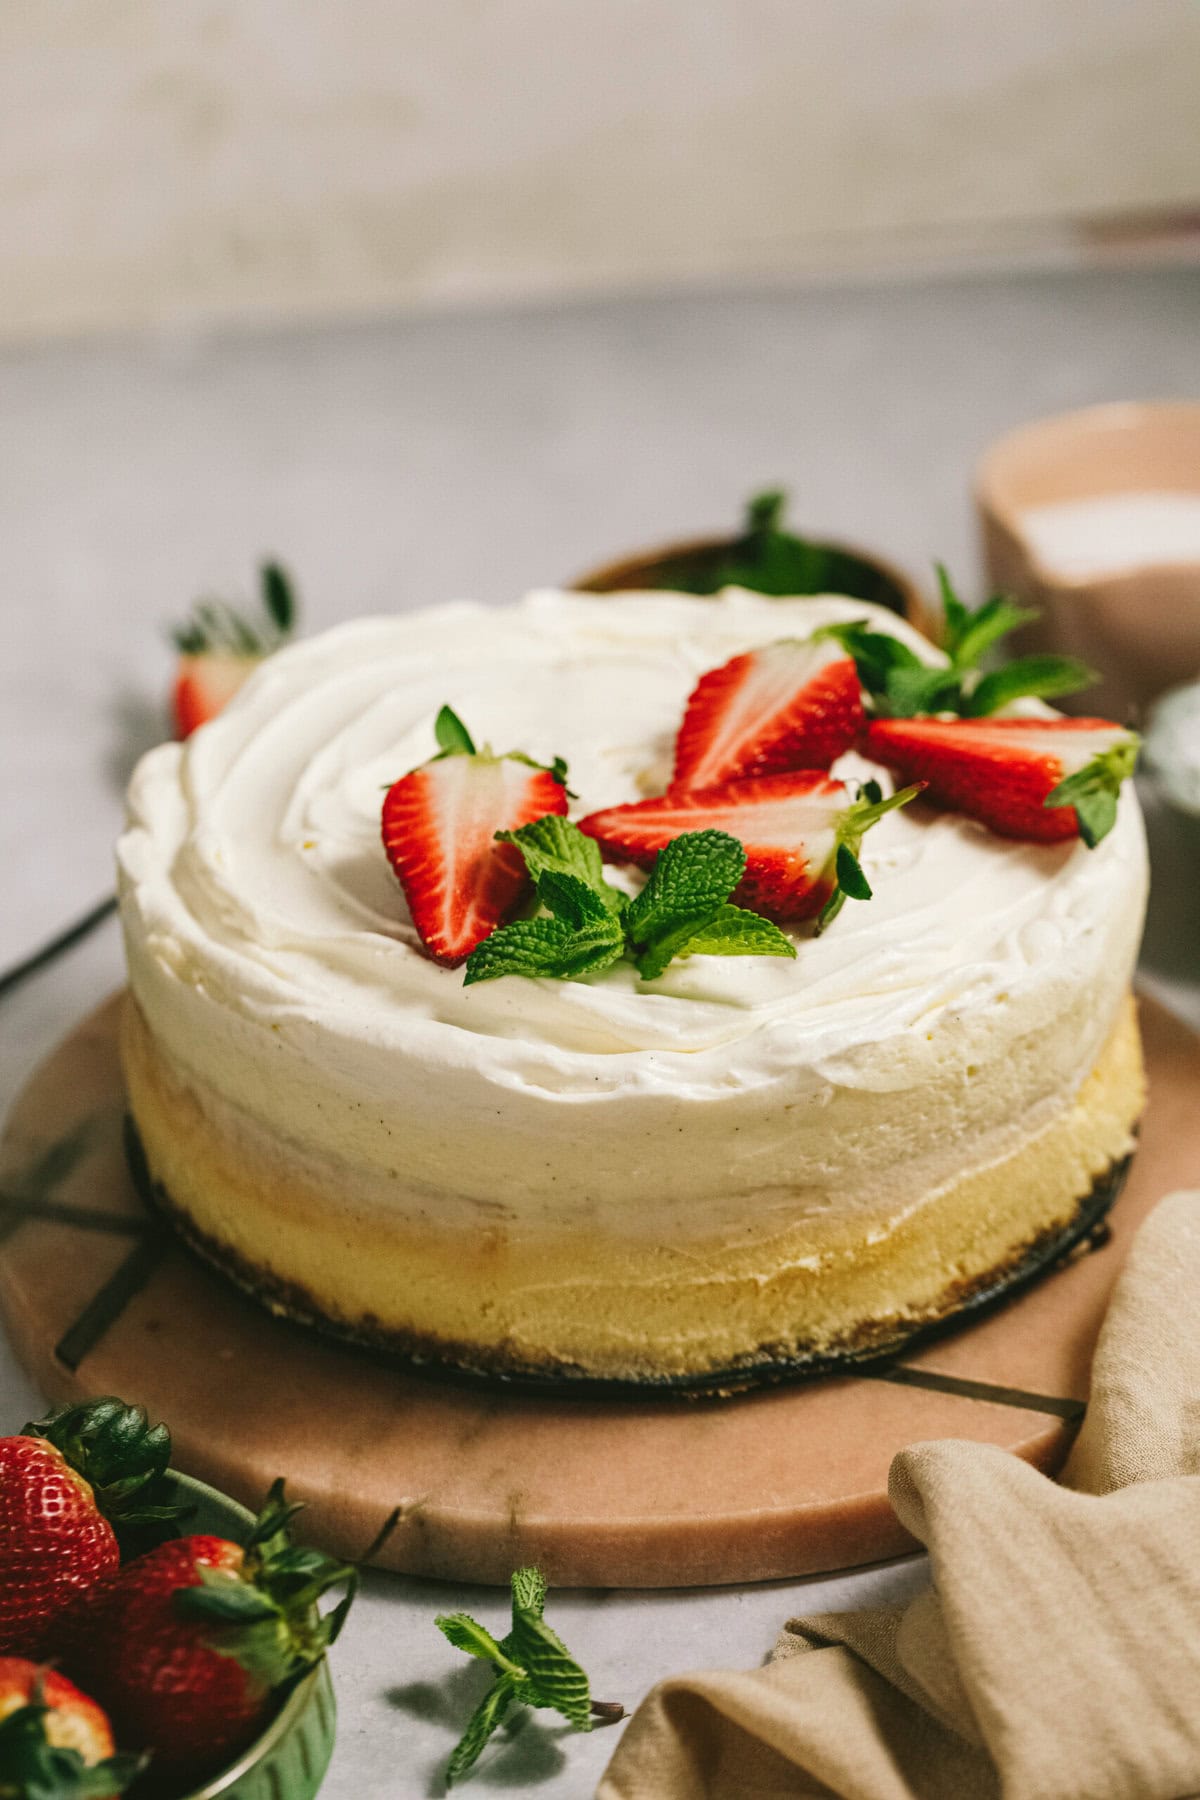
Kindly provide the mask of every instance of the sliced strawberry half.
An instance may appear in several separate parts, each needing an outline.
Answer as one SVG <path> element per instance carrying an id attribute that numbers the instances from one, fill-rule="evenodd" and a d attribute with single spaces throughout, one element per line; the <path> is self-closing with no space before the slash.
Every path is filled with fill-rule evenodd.
<path id="1" fill-rule="evenodd" d="M 221 600 L 198 601 L 186 623 L 172 634 L 179 656 L 172 696 L 176 737 L 183 739 L 216 716 L 265 659 L 289 639 L 295 627 L 296 606 L 290 578 L 278 564 L 266 563 L 260 568 L 261 618 L 252 618 Z"/>
<path id="2" fill-rule="evenodd" d="M 820 915 L 822 926 L 832 920 L 846 896 L 868 899 L 872 893 L 856 857 L 865 831 L 887 812 L 911 800 L 919 790 L 914 786 L 885 799 L 873 783 L 856 799 L 850 787 L 822 772 L 809 770 L 782 773 L 670 795 L 595 812 L 580 822 L 580 830 L 597 840 L 607 858 L 651 869 L 661 848 L 683 833 L 714 828 L 740 840 L 747 854 L 746 870 L 733 900 L 777 919 L 802 919 Z"/>
<path id="3" fill-rule="evenodd" d="M 533 890 L 519 847 L 495 842 L 497 831 L 514 831 L 549 814 L 565 815 L 568 803 L 563 763 L 547 768 L 518 752 L 497 756 L 490 749 L 476 750 L 468 731 L 447 706 L 435 725 L 440 754 L 393 784 L 383 804 L 382 831 L 386 854 L 405 892 L 414 925 L 432 958 L 454 967 L 509 917 Z"/>
<path id="4" fill-rule="evenodd" d="M 866 736 L 866 753 L 907 779 L 921 779 L 931 800 L 979 820 L 999 835 L 1041 842 L 1061 841 L 1077 836 L 1093 848 L 1114 825 L 1120 785 L 1133 771 L 1139 744 L 1137 735 L 1108 720 L 1090 718 L 934 720 L 925 717 L 873 721 Z"/>
<path id="5" fill-rule="evenodd" d="M 672 792 L 710 787 L 718 783 L 799 768 L 825 769 L 853 744 L 864 720 L 856 663 L 838 642 L 828 639 L 786 640 L 739 655 L 702 676 L 690 697 L 676 743 Z"/>

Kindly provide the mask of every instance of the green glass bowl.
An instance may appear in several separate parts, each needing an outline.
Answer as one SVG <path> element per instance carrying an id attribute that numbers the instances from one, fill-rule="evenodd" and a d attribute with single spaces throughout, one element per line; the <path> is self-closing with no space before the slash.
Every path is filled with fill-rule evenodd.
<path id="1" fill-rule="evenodd" d="M 327 1660 L 323 1660 L 295 1686 L 261 1735 L 226 1769 L 180 1800 L 310 1800 L 318 1793 L 332 1755 L 336 1724 L 336 1704 Z M 254 1522 L 254 1515 L 246 1508 L 195 1478 L 172 1472 L 181 1499 L 195 1510 L 185 1522 L 186 1532 L 220 1535 L 238 1543 L 244 1540 Z"/>

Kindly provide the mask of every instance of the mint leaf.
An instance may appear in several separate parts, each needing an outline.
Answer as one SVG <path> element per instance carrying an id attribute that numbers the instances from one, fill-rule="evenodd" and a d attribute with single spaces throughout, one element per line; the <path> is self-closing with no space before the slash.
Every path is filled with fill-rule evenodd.
<path id="1" fill-rule="evenodd" d="M 435 736 L 441 755 L 445 756 L 461 754 L 472 755 L 476 753 L 474 741 L 459 717 L 448 705 L 442 705 L 435 722 Z"/>
<path id="2" fill-rule="evenodd" d="M 1116 820 L 1119 795 L 1122 782 L 1132 775 L 1140 746 L 1140 737 L 1130 732 L 1125 739 L 1095 757 L 1082 769 L 1060 781 L 1042 803 L 1047 807 L 1071 806 L 1075 809 L 1080 835 L 1087 848 L 1094 848 L 1111 830 Z"/>
<path id="3" fill-rule="evenodd" d="M 514 831 L 501 831 L 496 834 L 497 841 L 512 843 L 520 850 L 529 873 L 536 883 L 547 872 L 556 872 L 573 876 L 584 882 L 603 899 L 609 911 L 618 914 L 625 902 L 625 895 L 605 882 L 600 846 L 566 818 L 552 814 Z"/>
<path id="4" fill-rule="evenodd" d="M 481 1625 L 467 1614 L 460 1612 L 452 1614 L 435 1616 L 435 1625 L 455 1647 L 470 1655 L 488 1660 L 511 1673 L 516 1673 L 506 1658 L 499 1642 Z"/>
<path id="5" fill-rule="evenodd" d="M 685 914 L 662 928 L 646 945 L 632 945 L 635 963 L 642 980 L 652 980 L 660 976 L 674 958 L 689 954 L 692 939 L 711 923 L 714 915 L 710 909 L 696 913 Z"/>
<path id="6" fill-rule="evenodd" d="M 686 954 L 780 956 L 794 959 L 797 955 L 795 946 L 779 927 L 769 920 L 749 910 L 731 905 L 723 905 L 706 923 L 693 933 L 686 946 Z"/>
<path id="7" fill-rule="evenodd" d="M 939 564 L 937 570 L 945 619 L 944 646 L 954 668 L 964 670 L 974 668 L 991 647 L 1022 624 L 1039 617 L 1038 610 L 1019 606 L 1005 595 L 994 595 L 975 611 L 969 611 L 957 596 L 945 567 Z"/>
<path id="8" fill-rule="evenodd" d="M 525 1679 L 517 1684 L 517 1697 L 527 1704 L 553 1708 L 580 1730 L 591 1730 L 590 1689 L 587 1675 L 538 1612 L 521 1608 L 514 1603 L 512 1629 L 504 1641 L 506 1652 L 525 1669 Z"/>
<path id="9" fill-rule="evenodd" d="M 521 1568 L 511 1574 L 510 1583 L 514 1607 L 524 1612 L 531 1612 L 540 1617 L 544 1609 L 547 1590 L 546 1579 L 539 1568 L 531 1566 Z"/>
<path id="10" fill-rule="evenodd" d="M 916 667 L 900 666 L 891 669 L 886 676 L 882 694 L 875 697 L 884 702 L 878 709 L 892 717 L 906 717 L 958 710 L 961 696 L 961 677 L 955 670 L 941 667 L 935 669 L 919 663 Z"/>
<path id="11" fill-rule="evenodd" d="M 1049 698 L 1077 692 L 1091 685 L 1097 678 L 1096 672 L 1077 659 L 1050 655 L 1039 655 L 1018 659 L 984 676 L 966 696 L 960 709 L 964 717 L 983 717 L 995 713 L 1018 698 L 1029 697 Z"/>
<path id="12" fill-rule="evenodd" d="M 960 642 L 965 632 L 971 616 L 967 608 L 958 596 L 945 565 L 939 562 L 935 564 L 943 613 L 943 641 L 948 651 Z"/>
<path id="13" fill-rule="evenodd" d="M 555 869 L 545 869 L 536 882 L 539 898 L 555 917 L 564 921 L 578 932 L 590 924 L 599 923 L 614 930 L 618 929 L 615 918 L 604 897 L 576 875 Z"/>
<path id="14" fill-rule="evenodd" d="M 646 886 L 630 904 L 626 916 L 626 929 L 634 946 L 648 946 L 657 936 L 688 918 L 701 919 L 725 901 L 741 879 L 745 869 L 746 853 L 738 839 L 716 829 L 681 834 L 662 848 Z"/>
<path id="15" fill-rule="evenodd" d="M 516 1570 L 512 1576 L 511 1630 L 500 1643 L 466 1614 L 439 1616 L 435 1622 L 457 1646 L 493 1662 L 497 1678 L 476 1709 L 450 1759 L 445 1776 L 449 1786 L 466 1775 L 513 1703 L 553 1708 L 579 1730 L 591 1730 L 593 1708 L 587 1674 L 542 1617 L 547 1585 L 539 1570 L 529 1567 Z M 598 1709 L 609 1717 L 620 1717 L 623 1709 L 601 1703 Z"/>
<path id="16" fill-rule="evenodd" d="M 893 671 L 904 669 L 923 674 L 929 673 L 929 667 L 905 644 L 891 634 L 872 630 L 865 619 L 841 624 L 823 626 L 813 633 L 813 641 L 828 639 L 838 642 L 855 661 L 862 684 L 874 698 L 884 694 L 889 677 Z"/>
<path id="17" fill-rule="evenodd" d="M 516 1698 L 517 1683 L 513 1676 L 503 1675 L 498 1677 L 472 1714 L 465 1731 L 449 1760 L 445 1775 L 446 1787 L 452 1787 L 465 1776 L 475 1764 L 490 1738 L 498 1728 Z"/>
<path id="18" fill-rule="evenodd" d="M 563 917 L 518 921 L 495 931 L 472 951 L 465 964 L 464 986 L 509 975 L 563 979 L 579 979 L 606 969 L 624 953 L 624 935 L 618 921 L 603 908 L 601 917 L 575 928 Z"/>

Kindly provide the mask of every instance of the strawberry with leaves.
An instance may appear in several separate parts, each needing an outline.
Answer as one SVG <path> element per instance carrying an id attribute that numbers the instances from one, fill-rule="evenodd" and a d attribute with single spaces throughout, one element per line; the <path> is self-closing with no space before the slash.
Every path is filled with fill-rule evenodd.
<path id="1" fill-rule="evenodd" d="M 922 781 L 929 800 L 979 820 L 999 835 L 1038 842 L 1058 842 L 1077 837 L 1093 849 L 1114 826 L 1122 783 L 1133 773 L 1139 745 L 1137 735 L 1103 719 L 1054 716 L 1046 718 L 961 719 L 897 718 L 872 721 L 866 736 L 866 753 L 904 778 Z"/>
<path id="2" fill-rule="evenodd" d="M 123 1742 L 152 1752 L 156 1772 L 195 1778 L 226 1763 L 264 1728 L 283 1691 L 323 1657 L 342 1629 L 355 1592 L 357 1571 L 316 1551 L 293 1545 L 289 1524 L 299 1508 L 285 1501 L 282 1482 L 276 1482 L 245 1546 L 207 1534 L 177 1538 L 133 1560 L 88 1595 L 70 1619 L 62 1640 L 67 1667 L 106 1707 Z M 342 1598 L 328 1613 L 319 1611 L 320 1598 L 338 1583 L 346 1587 Z"/>
<path id="3" fill-rule="evenodd" d="M 181 740 L 216 716 L 249 678 L 262 661 L 289 640 L 295 628 L 296 606 L 291 578 L 279 564 L 267 561 L 260 568 L 261 617 L 253 618 L 224 601 L 212 599 L 198 601 L 186 623 L 172 634 L 179 657 L 173 691 L 173 705 L 176 735 Z"/>
<path id="4" fill-rule="evenodd" d="M 142 1771 L 144 1758 L 116 1753 L 110 1723 L 101 1708 L 63 1675 L 24 1659 L 0 1657 L 0 1800 L 115 1800 Z"/>
<path id="5" fill-rule="evenodd" d="M 120 1565 L 118 1535 L 157 1526 L 179 1516 L 162 1482 L 172 1450 L 166 1426 L 150 1426 L 144 1409 L 109 1398 L 65 1406 L 16 1435 L 0 1439 L 0 1652 L 38 1653 L 51 1638 L 59 1619 L 79 1598 Z"/>

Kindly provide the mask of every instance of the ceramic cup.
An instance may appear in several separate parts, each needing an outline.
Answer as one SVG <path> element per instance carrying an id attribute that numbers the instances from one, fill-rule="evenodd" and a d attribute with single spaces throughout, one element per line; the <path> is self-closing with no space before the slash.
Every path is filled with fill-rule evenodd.
<path id="1" fill-rule="evenodd" d="M 1007 435 L 988 449 L 977 467 L 975 491 L 989 583 L 1041 608 L 1042 617 L 1012 639 L 1014 653 L 1049 652 L 1077 656 L 1099 672 L 1100 684 L 1062 703 L 1068 711 L 1137 720 L 1159 693 L 1200 673 L 1200 560 L 1147 560 L 1106 573 L 1071 576 L 1043 564 L 1022 525 L 1022 513 L 1032 507 L 1135 493 L 1179 493 L 1200 497 L 1200 403 L 1124 403 L 1107 405 L 1032 423 Z"/>

